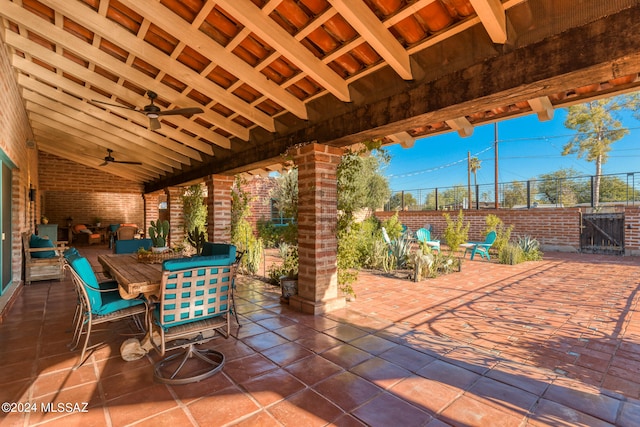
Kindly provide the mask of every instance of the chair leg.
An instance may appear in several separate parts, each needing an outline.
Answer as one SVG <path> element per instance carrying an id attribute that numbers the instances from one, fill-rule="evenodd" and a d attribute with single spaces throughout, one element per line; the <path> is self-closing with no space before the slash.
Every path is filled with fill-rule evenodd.
<path id="1" fill-rule="evenodd" d="M 90 319 L 87 323 L 87 327 L 86 336 L 84 343 L 79 360 L 76 364 L 71 370 L 75 370 L 79 368 L 85 361 L 85 354 L 87 349 L 90 336 L 90 334 L 92 327 Z"/>
<path id="2" fill-rule="evenodd" d="M 225 358 L 223 354 L 215 350 L 208 349 L 200 350 L 196 349 L 194 344 L 187 346 L 184 352 L 173 354 L 162 359 L 154 365 L 154 379 L 158 382 L 173 385 L 181 385 L 200 381 L 209 377 L 220 371 L 224 367 Z M 179 376 L 179 375 L 190 359 L 197 359 L 210 366 L 196 374 L 188 374 L 188 376 Z M 174 361 L 178 363 L 176 368 L 175 365 Z"/>

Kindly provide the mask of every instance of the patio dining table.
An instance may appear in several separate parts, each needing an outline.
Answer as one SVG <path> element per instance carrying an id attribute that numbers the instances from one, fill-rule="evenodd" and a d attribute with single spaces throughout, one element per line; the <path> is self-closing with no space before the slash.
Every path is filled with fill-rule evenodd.
<path id="1" fill-rule="evenodd" d="M 148 299 L 151 295 L 159 296 L 162 274 L 162 264 L 158 263 L 147 263 L 139 262 L 136 254 L 104 254 L 97 257 L 105 272 L 118 282 L 119 291 L 122 298 L 127 299 L 133 299 L 142 294 Z"/>

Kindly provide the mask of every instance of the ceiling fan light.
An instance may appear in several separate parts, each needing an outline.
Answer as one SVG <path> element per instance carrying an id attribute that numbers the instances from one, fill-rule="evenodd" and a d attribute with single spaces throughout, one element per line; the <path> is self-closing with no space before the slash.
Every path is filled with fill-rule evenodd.
<path id="1" fill-rule="evenodd" d="M 156 113 L 147 113 L 147 117 L 151 119 L 156 119 L 160 116 Z"/>

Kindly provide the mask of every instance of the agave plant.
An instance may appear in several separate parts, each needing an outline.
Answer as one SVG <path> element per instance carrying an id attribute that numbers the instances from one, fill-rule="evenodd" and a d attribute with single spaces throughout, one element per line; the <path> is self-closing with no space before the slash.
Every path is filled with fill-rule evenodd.
<path id="1" fill-rule="evenodd" d="M 518 247 L 522 250 L 525 260 L 538 260 L 542 259 L 542 254 L 540 250 L 540 244 L 538 240 L 530 236 L 526 235 L 518 238 Z"/>
<path id="2" fill-rule="evenodd" d="M 405 267 L 407 262 L 410 250 L 412 240 L 410 232 L 405 232 L 400 235 L 400 237 L 390 242 L 389 248 L 392 254 L 396 261 L 396 267 L 401 268 Z"/>

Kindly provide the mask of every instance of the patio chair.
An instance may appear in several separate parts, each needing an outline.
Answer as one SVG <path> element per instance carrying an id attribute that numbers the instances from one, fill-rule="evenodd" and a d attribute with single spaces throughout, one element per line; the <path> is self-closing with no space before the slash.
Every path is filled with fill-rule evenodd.
<path id="1" fill-rule="evenodd" d="M 27 233 L 23 233 L 22 236 L 24 253 L 25 271 L 25 283 L 28 285 L 35 281 L 56 279 L 61 281 L 64 277 L 64 264 L 63 253 L 65 249 L 66 242 L 58 242 Z"/>
<path id="2" fill-rule="evenodd" d="M 195 347 L 214 339 L 219 335 L 227 339 L 230 331 L 230 313 L 232 305 L 233 282 L 235 273 L 235 258 L 221 255 L 164 260 L 161 286 L 161 294 L 152 315 L 150 327 L 153 336 L 157 330 L 160 339 L 158 344 L 152 339 L 152 345 L 163 358 L 154 364 L 154 377 L 157 382 L 175 385 L 191 383 L 210 377 L 222 369 L 225 359 L 221 352 L 211 349 L 200 349 Z M 165 352 L 184 348 L 184 351 L 165 356 Z"/>
<path id="3" fill-rule="evenodd" d="M 145 300 L 139 299 L 126 300 L 120 297 L 116 280 L 99 283 L 88 260 L 76 253 L 69 253 L 64 267 L 70 271 L 78 299 L 78 306 L 74 320 L 74 335 L 70 344 L 70 350 L 76 350 L 84 333 L 85 337 L 79 360 L 74 366 L 73 370 L 79 368 L 85 361 L 85 355 L 87 350 L 96 346 L 89 347 L 88 345 L 93 327 L 96 325 L 128 318 L 133 318 L 140 329 L 144 330 L 143 324 L 137 319 L 138 315 L 144 315 L 148 312 Z"/>
<path id="4" fill-rule="evenodd" d="M 47 238 L 52 241 L 58 241 L 58 224 L 39 224 L 37 227 L 37 235 L 43 238 Z"/>
<path id="5" fill-rule="evenodd" d="M 490 231 L 487 235 L 484 242 L 469 242 L 464 246 L 466 246 L 464 256 L 462 257 L 466 256 L 467 251 L 471 253 L 470 259 L 473 260 L 475 255 L 478 254 L 483 258 L 490 260 L 489 250 L 491 246 L 492 246 L 496 239 L 496 231 Z"/>
<path id="6" fill-rule="evenodd" d="M 421 228 L 416 231 L 416 239 L 420 242 L 425 244 L 434 250 L 440 251 L 440 240 L 431 240 L 430 231 L 425 228 Z"/>
<path id="7" fill-rule="evenodd" d="M 134 238 L 137 233 L 137 226 L 129 225 L 121 225 L 116 231 L 116 239 L 119 240 L 129 240 L 134 239 Z"/>

